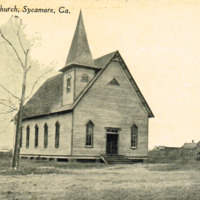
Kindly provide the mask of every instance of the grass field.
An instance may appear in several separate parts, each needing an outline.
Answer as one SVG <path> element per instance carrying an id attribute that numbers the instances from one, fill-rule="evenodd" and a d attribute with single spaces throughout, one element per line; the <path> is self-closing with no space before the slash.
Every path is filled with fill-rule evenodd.
<path id="1" fill-rule="evenodd" d="M 43 199 L 96 200 L 122 200 L 126 199 L 135 200 L 183 200 L 200 200 L 200 162 L 191 161 L 191 163 L 185 162 L 164 163 L 160 164 L 152 163 L 145 163 L 126 165 L 111 165 L 91 163 L 70 163 L 39 162 L 31 161 L 21 161 L 21 168 L 17 171 L 12 171 L 9 167 L 10 162 L 8 158 L 1 158 L 0 163 L 0 199 L 10 199 L 14 200 L 27 199 Z"/>

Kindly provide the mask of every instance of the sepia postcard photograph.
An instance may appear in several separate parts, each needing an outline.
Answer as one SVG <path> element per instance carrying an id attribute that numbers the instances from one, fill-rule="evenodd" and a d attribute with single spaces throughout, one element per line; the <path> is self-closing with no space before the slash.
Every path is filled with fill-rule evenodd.
<path id="1" fill-rule="evenodd" d="M 0 0 L 0 189 L 0 200 L 136 200 L 200 200 L 200 36 L 200 1 L 193 0 L 59 0 L 27 1 L 23 0 L 11 1 Z"/>

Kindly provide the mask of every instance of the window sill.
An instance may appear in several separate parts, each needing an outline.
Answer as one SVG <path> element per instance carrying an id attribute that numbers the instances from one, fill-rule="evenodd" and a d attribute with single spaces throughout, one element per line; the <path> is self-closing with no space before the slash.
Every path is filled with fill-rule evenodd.
<path id="1" fill-rule="evenodd" d="M 137 149 L 137 147 L 130 147 L 130 149 Z"/>
<path id="2" fill-rule="evenodd" d="M 93 148 L 93 146 L 85 146 L 85 148 Z"/>

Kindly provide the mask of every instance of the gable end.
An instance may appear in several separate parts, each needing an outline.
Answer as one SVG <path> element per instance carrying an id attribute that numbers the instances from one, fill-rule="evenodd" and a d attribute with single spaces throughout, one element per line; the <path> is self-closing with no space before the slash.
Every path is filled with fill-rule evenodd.
<path id="1" fill-rule="evenodd" d="M 148 117 L 150 118 L 154 117 L 154 116 L 150 108 L 145 99 L 136 83 L 127 67 L 124 61 L 118 51 L 116 51 L 116 53 L 112 55 L 109 62 L 107 62 L 106 66 L 98 73 L 97 73 L 96 77 L 92 80 L 90 84 L 88 84 L 88 85 L 79 97 L 74 103 L 72 107 L 72 110 L 77 105 L 82 98 L 92 86 L 98 78 L 103 72 L 107 67 L 111 61 L 115 61 L 119 62 L 124 72 L 132 86 L 136 93 L 144 108 L 147 112 L 148 113 Z"/>
<path id="2" fill-rule="evenodd" d="M 120 55 L 122 62 L 119 62 L 124 72 L 131 84 L 137 95 L 141 102 L 148 114 L 149 119 L 150 118 L 154 117 L 153 113 L 150 108 L 147 102 L 141 92 L 137 84 L 133 78 L 129 70 L 121 56 Z"/>
<path id="3" fill-rule="evenodd" d="M 118 51 L 117 51 L 115 55 L 112 60 L 113 61 L 119 62 L 123 62 L 123 61 Z"/>

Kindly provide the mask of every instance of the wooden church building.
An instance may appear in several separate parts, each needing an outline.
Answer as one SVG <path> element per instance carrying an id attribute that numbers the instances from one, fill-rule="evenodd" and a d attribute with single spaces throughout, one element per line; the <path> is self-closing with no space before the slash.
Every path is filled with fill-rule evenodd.
<path id="1" fill-rule="evenodd" d="M 102 160 L 106 162 L 111 158 L 118 160 L 143 160 L 147 158 L 148 146 L 148 134 L 149 118 L 154 117 L 152 112 L 129 71 L 118 50 L 93 60 L 88 42 L 81 12 L 80 13 L 75 32 L 65 65 L 60 71 L 58 75 L 48 79 L 38 90 L 26 104 L 23 111 L 23 126 L 20 144 L 20 158 L 34 158 L 63 160 L 70 161 L 75 160 L 79 161 L 86 160 Z"/>

